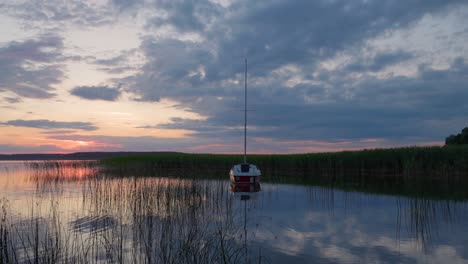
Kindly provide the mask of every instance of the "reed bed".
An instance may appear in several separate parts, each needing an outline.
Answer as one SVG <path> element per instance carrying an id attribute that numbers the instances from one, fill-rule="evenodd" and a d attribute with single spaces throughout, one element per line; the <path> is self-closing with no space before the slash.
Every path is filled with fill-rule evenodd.
<path id="1" fill-rule="evenodd" d="M 55 190 L 51 193 L 47 190 L 60 188 L 61 183 L 69 183 L 69 180 L 60 182 L 52 181 L 50 174 L 41 174 L 30 179 L 41 182 L 40 186 L 50 185 L 50 188 L 38 188 L 39 192 L 46 190 L 49 194 L 45 200 L 40 194 L 31 202 L 29 215 L 16 216 L 6 199 L 0 201 L 0 263 L 173 263 L 243 263 L 258 262 L 259 256 L 250 253 L 242 242 L 242 235 L 239 217 L 235 212 L 234 199 L 229 193 L 228 186 L 222 182 L 210 182 L 187 179 L 155 178 L 139 177 L 117 178 L 103 175 L 89 178 L 71 177 L 77 181 L 81 190 L 81 197 L 75 197 L 86 214 L 67 220 L 60 215 L 69 194 Z M 43 179 L 40 175 L 47 175 Z"/>
<path id="2" fill-rule="evenodd" d="M 86 161 L 80 160 L 77 161 L 73 160 L 64 161 L 56 160 L 46 160 L 42 161 L 25 161 L 24 163 L 25 167 L 36 171 L 43 170 L 47 170 L 52 171 L 57 174 L 62 174 L 69 171 L 65 170 L 69 170 L 76 171 L 77 169 L 88 168 L 95 168 L 99 163 L 95 160 L 84 160 Z"/>
<path id="3" fill-rule="evenodd" d="M 251 155 L 248 160 L 262 168 L 262 182 L 333 187 L 348 191 L 356 191 L 369 193 L 399 195 L 422 198 L 464 200 L 468 199 L 468 147 L 450 146 L 448 147 L 424 147 L 369 150 L 350 152 L 308 154 L 286 155 Z M 234 155 L 164 153 L 157 154 L 125 156 L 97 161 L 37 161 L 24 163 L 33 171 L 32 176 L 38 184 L 45 183 L 44 188 L 50 187 L 50 182 L 74 181 L 86 178 L 100 178 L 104 175 L 117 178 L 138 177 L 151 177 L 193 179 L 209 179 L 226 180 L 229 170 L 242 156 Z"/>
<path id="4" fill-rule="evenodd" d="M 330 182 L 338 182 L 350 179 L 368 183 L 385 181 L 389 183 L 427 180 L 434 182 L 446 182 L 452 184 L 463 182 L 468 182 L 468 146 L 447 146 L 443 147 L 412 147 L 339 152 L 335 153 L 321 153 L 278 155 L 249 155 L 248 161 L 260 167 L 266 180 L 278 178 L 293 177 L 305 179 L 312 178 L 321 178 Z M 131 174 L 148 175 L 169 174 L 189 176 L 224 177 L 234 163 L 239 163 L 242 159 L 242 155 L 189 154 L 176 153 L 170 154 L 155 154 L 127 156 L 105 159 L 100 162 L 105 169 L 116 174 Z"/>

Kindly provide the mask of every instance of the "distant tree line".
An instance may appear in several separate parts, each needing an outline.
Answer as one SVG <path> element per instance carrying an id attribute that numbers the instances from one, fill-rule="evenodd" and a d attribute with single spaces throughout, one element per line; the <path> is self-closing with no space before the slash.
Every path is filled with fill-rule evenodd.
<path id="1" fill-rule="evenodd" d="M 466 128 L 462 129 L 462 132 L 456 135 L 450 135 L 450 136 L 446 138 L 445 143 L 447 145 L 457 145 L 468 144 L 468 127 L 464 127 Z"/>

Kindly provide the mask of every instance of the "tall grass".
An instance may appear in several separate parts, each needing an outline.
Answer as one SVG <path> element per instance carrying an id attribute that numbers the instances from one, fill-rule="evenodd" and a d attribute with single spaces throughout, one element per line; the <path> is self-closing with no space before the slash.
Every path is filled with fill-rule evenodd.
<path id="1" fill-rule="evenodd" d="M 446 199 L 468 199 L 468 146 L 449 146 L 447 147 L 422 147 L 383 149 L 329 153 L 283 155 L 249 155 L 249 161 L 259 166 L 262 171 L 262 181 L 266 182 L 335 187 L 346 190 L 374 193 L 380 193 L 418 197 Z M 107 175 L 119 178 L 131 176 L 139 177 L 144 176 L 195 179 L 226 179 L 230 168 L 243 157 L 238 155 L 192 154 L 176 153 L 164 153 L 116 157 L 99 161 L 49 161 L 27 162 L 26 166 L 33 170 L 38 184 L 45 182 L 44 187 L 51 187 L 50 182 L 72 181 L 85 178 L 100 177 Z"/>
<path id="2" fill-rule="evenodd" d="M 67 176 L 80 182 L 82 210 L 87 213 L 69 222 L 60 217 L 60 203 L 66 203 L 66 193 L 51 189 L 60 187 L 61 182 L 57 183 L 51 175 L 43 173 L 30 179 L 42 182 L 36 186 L 50 185 L 54 188 L 38 188 L 39 192 L 50 192 L 47 199 L 42 199 L 40 194 L 31 202 L 29 215 L 15 216 L 6 200 L 1 202 L 0 227 L 0 263 L 95 263 L 99 262 L 118 263 L 237 263 L 250 262 L 256 256 L 245 250 L 245 245 L 239 242 L 240 226 L 232 205 L 234 201 L 229 194 L 228 186 L 223 182 L 210 182 L 187 179 L 153 178 L 140 177 L 116 178 L 103 176 L 83 178 Z M 47 212 L 40 211 L 47 207 Z M 50 202 L 48 206 L 43 205 Z"/>
<path id="3" fill-rule="evenodd" d="M 277 176 L 290 176 L 306 178 L 319 177 L 335 182 L 351 178 L 362 181 L 371 182 L 376 180 L 389 182 L 427 179 L 433 181 L 455 183 L 468 181 L 468 146 L 447 146 L 445 147 L 413 147 L 340 152 L 334 153 L 321 153 L 278 155 L 249 155 L 248 161 L 259 166 L 265 177 L 273 179 Z M 193 154 L 175 153 L 171 154 L 154 154 L 127 156 L 105 159 L 101 161 L 105 168 L 115 173 L 148 175 L 169 174 L 191 176 L 224 176 L 235 163 L 241 162 L 242 155 Z"/>

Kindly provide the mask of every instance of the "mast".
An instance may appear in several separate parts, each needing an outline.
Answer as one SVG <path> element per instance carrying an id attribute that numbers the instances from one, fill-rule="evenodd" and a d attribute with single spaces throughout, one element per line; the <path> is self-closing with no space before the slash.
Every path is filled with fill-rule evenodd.
<path id="1" fill-rule="evenodd" d="M 247 58 L 245 58 L 245 99 L 244 118 L 244 164 L 248 163 L 247 162 Z"/>

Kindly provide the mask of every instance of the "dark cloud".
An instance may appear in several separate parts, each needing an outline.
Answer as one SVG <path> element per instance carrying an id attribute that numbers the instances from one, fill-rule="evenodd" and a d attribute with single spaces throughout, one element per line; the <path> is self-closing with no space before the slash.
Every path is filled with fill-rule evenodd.
<path id="1" fill-rule="evenodd" d="M 50 0 L 45 2 L 41 1 L 25 1 L 27 2 L 8 1 L 0 4 L 0 9 L 2 13 L 22 19 L 23 22 L 30 27 L 36 27 L 42 29 L 48 28 L 51 29 L 59 30 L 66 25 L 91 26 L 97 26 L 114 22 L 114 13 L 112 9 L 105 5 L 99 5 L 81 1 L 72 1 Z"/>
<path id="2" fill-rule="evenodd" d="M 112 0 L 111 3 L 115 6 L 121 11 L 124 11 L 133 10 L 137 7 L 141 6 L 146 1 L 142 0 Z"/>
<path id="3" fill-rule="evenodd" d="M 47 120 L 43 119 L 39 120 L 23 120 L 19 119 L 17 120 L 11 120 L 4 122 L 0 122 L 0 126 L 6 126 L 25 127 L 45 129 L 69 129 L 89 131 L 97 130 L 97 127 L 91 123 L 87 122 L 63 122 Z"/>
<path id="4" fill-rule="evenodd" d="M 77 96 L 84 99 L 93 100 L 98 100 L 113 101 L 117 100 L 121 93 L 118 88 L 113 88 L 106 86 L 80 86 L 73 88 L 70 92 L 70 94 Z"/>
<path id="5" fill-rule="evenodd" d="M 120 74 L 127 73 L 132 71 L 136 71 L 137 69 L 137 68 L 130 66 L 115 66 L 117 67 L 113 67 L 99 68 L 100 71 L 102 71 L 106 72 L 110 74 Z"/>
<path id="6" fill-rule="evenodd" d="M 261 138 L 272 138 L 276 140 L 332 140 L 347 139 L 356 140 L 368 138 L 384 138 L 395 141 L 416 142 L 439 141 L 458 128 L 466 126 L 466 115 L 468 108 L 463 99 L 468 98 L 467 81 L 468 65 L 457 60 L 449 69 L 443 70 L 423 69 L 418 77 L 394 77 L 387 79 L 368 78 L 356 84 L 347 83 L 345 78 L 328 82 L 337 91 L 330 97 L 325 94 L 327 89 L 309 85 L 288 89 L 281 88 L 267 96 L 258 91 L 265 87 L 256 87 L 250 92 L 251 105 L 256 110 L 249 113 L 250 126 L 249 136 Z M 188 129 L 196 132 L 193 136 L 209 139 L 221 136 L 234 138 L 242 135 L 242 112 L 234 109 L 235 103 L 241 108 L 241 100 L 229 102 L 210 102 L 204 100 L 191 104 L 194 108 L 205 113 L 211 113 L 207 120 L 174 119 L 168 124 L 159 125 L 159 128 L 172 129 Z M 319 102 L 307 102 L 305 97 L 310 95 L 320 98 Z M 348 90 L 352 96 L 348 97 L 343 92 Z"/>
<path id="7" fill-rule="evenodd" d="M 238 112 L 240 118 L 228 118 L 227 122 L 223 122 L 224 124 L 220 126 L 221 122 L 216 121 L 216 117 L 212 117 L 207 120 L 197 120 L 178 118 L 172 118 L 170 123 L 163 124 L 156 126 L 147 126 L 141 128 L 148 128 L 171 129 L 184 129 L 196 131 L 195 132 L 194 136 L 199 137 L 208 138 L 212 138 L 218 135 L 222 135 L 225 137 L 235 137 L 243 133 L 243 127 L 240 122 L 233 124 L 232 120 L 240 119 L 241 114 Z"/>
<path id="8" fill-rule="evenodd" d="M 157 26 L 169 25 L 176 28 L 182 32 L 203 31 L 217 16 L 221 15 L 221 10 L 219 6 L 209 1 L 174 0 L 157 0 L 155 3 L 156 8 L 163 10 L 167 13 L 164 17 L 157 16 L 150 20 L 148 24 L 149 27 Z"/>
<path id="9" fill-rule="evenodd" d="M 138 51 L 137 49 L 132 49 L 126 50 L 121 51 L 119 55 L 111 57 L 105 58 L 87 58 L 87 63 L 94 64 L 99 66 L 98 70 L 106 72 L 110 74 L 119 74 L 138 71 L 141 66 L 141 62 L 145 59 Z"/>
<path id="10" fill-rule="evenodd" d="M 411 59 L 414 58 L 414 55 L 404 51 L 398 51 L 396 52 L 380 53 L 370 58 L 363 58 L 353 63 L 351 63 L 346 66 L 346 70 L 357 72 L 369 72 L 367 71 L 375 72 L 380 71 L 385 68 L 392 65 L 402 63 Z"/>
<path id="11" fill-rule="evenodd" d="M 468 91 L 466 87 L 468 69 L 465 63 L 461 64 L 454 64 L 448 69 L 444 70 L 422 69 L 418 77 L 394 77 L 385 79 L 367 78 L 357 83 L 348 83 L 344 80 L 332 81 L 331 85 L 337 92 L 333 97 L 319 103 L 307 104 L 302 103 L 282 105 L 263 103 L 259 107 L 264 110 L 256 112 L 257 117 L 255 121 L 260 125 L 271 126 L 278 122 L 277 130 L 270 132 L 271 136 L 281 137 L 314 138 L 363 138 L 370 137 L 405 138 L 423 136 L 428 140 L 433 139 L 442 139 L 454 127 L 463 127 L 468 109 L 462 98 L 468 98 Z M 350 97 L 346 96 L 345 91 L 349 91 Z M 307 93 L 306 87 L 304 93 Z"/>
<path id="12" fill-rule="evenodd" d="M 77 132 L 77 130 L 69 129 L 62 129 L 60 130 L 50 130 L 42 131 L 39 133 L 46 135 L 57 135 L 72 134 L 76 132 Z"/>
<path id="13" fill-rule="evenodd" d="M 371 1 L 277 1 L 267 3 L 247 1 L 234 2 L 226 9 L 211 3 L 187 3 L 181 0 L 172 4 L 156 3 L 170 14 L 174 12 L 180 16 L 180 22 L 171 16 L 150 21 L 156 26 L 169 24 L 182 32 L 195 32 L 205 39 L 201 43 L 174 39 L 156 39 L 147 37 L 141 47 L 147 58 L 141 74 L 122 79 L 125 89 L 137 95 L 140 100 L 155 101 L 166 97 L 178 101 L 182 106 L 208 117 L 202 121 L 179 119 L 157 127 L 169 129 L 177 128 L 195 130 L 194 137 L 203 139 L 228 138 L 233 139 L 242 135 L 242 117 L 243 97 L 243 57 L 249 58 L 249 106 L 257 111 L 249 114 L 251 125 L 249 134 L 254 137 L 282 140 L 328 140 L 378 138 L 417 142 L 437 140 L 446 135 L 452 127 L 463 125 L 463 114 L 467 110 L 460 98 L 467 98 L 465 86 L 467 73 L 465 61 L 457 61 L 447 70 L 434 70 L 430 67 L 421 67 L 417 76 L 409 77 L 394 75 L 382 77 L 374 75 L 388 67 L 416 60 L 420 55 L 403 50 L 377 51 L 367 45 L 370 39 L 412 26 L 428 14 L 443 16 L 467 3 L 463 1 L 430 1 L 414 0 L 406 3 Z M 351 54 L 352 60 L 331 71 L 318 68 L 319 63 L 341 54 Z M 205 12 L 211 23 L 197 21 Z M 192 21 L 189 27 L 185 21 Z"/>
<path id="14" fill-rule="evenodd" d="M 11 104 L 15 104 L 21 102 L 22 102 L 21 98 L 17 97 L 4 97 L 4 100 L 9 103 Z"/>
<path id="15" fill-rule="evenodd" d="M 251 67 L 248 74 L 258 77 L 269 77 L 273 71 L 286 65 L 295 64 L 309 75 L 314 72 L 317 63 L 340 52 L 358 47 L 371 38 L 390 30 L 406 26 L 419 20 L 424 15 L 431 12 L 443 12 L 461 1 L 412 1 L 405 6 L 405 12 L 402 13 L 402 5 L 398 3 L 388 3 L 382 4 L 376 1 L 357 2 L 341 1 L 273 1 L 268 4 L 253 2 L 236 2 L 227 9 L 220 11 L 209 29 L 202 29 L 198 31 L 207 42 L 195 43 L 171 39 L 158 39 L 146 38 L 142 45 L 147 61 L 143 69 L 143 74 L 125 80 L 130 86 L 129 90 L 142 95 L 142 99 L 157 100 L 161 97 L 183 97 L 212 95 L 213 96 L 232 96 L 232 90 L 237 87 L 226 81 L 239 78 L 238 74 L 243 71 L 242 57 L 248 57 Z M 354 67 L 376 71 L 388 65 L 409 59 L 411 55 L 403 52 L 376 54 L 368 64 L 362 62 Z M 163 9 L 177 10 L 178 17 L 203 17 L 204 12 L 213 13 L 202 8 L 193 8 L 203 2 L 207 2 L 206 6 L 214 5 L 207 1 L 201 1 L 196 4 L 183 1 L 170 2 L 173 4 L 156 2 L 157 6 Z M 176 27 L 179 23 L 167 22 Z M 216 5 L 214 9 L 221 8 Z"/>
<path id="16" fill-rule="evenodd" d="M 205 80 L 206 76 L 203 67 L 203 63 L 213 59 L 212 54 L 202 46 L 177 40 L 161 40 L 147 39 L 143 42 L 142 47 L 148 61 L 142 68 L 142 74 L 124 79 L 118 82 L 128 85 L 126 89 L 136 94 L 141 94 L 144 100 L 157 101 L 162 97 L 188 97 L 218 94 L 222 90 Z"/>
<path id="17" fill-rule="evenodd" d="M 207 70 L 212 78 L 231 78 L 233 74 L 243 70 L 234 66 L 233 59 L 240 59 L 246 56 L 254 67 L 249 72 L 256 76 L 266 76 L 273 70 L 286 64 L 296 63 L 309 70 L 313 70 L 315 64 L 321 60 L 334 55 L 338 52 L 363 45 L 368 39 L 398 28 L 405 27 L 420 20 L 424 15 L 433 12 L 442 12 L 457 3 L 463 3 L 463 1 L 427 1 L 415 0 L 402 5 L 396 2 L 388 2 L 384 4 L 377 1 L 273 1 L 268 3 L 245 1 L 236 2 L 216 20 L 215 26 L 209 31 L 200 33 L 216 46 L 217 58 L 214 63 L 207 62 Z"/>
<path id="18" fill-rule="evenodd" d="M 126 54 L 122 54 L 117 56 L 105 59 L 97 59 L 92 63 L 105 66 L 115 66 L 115 65 L 124 63 L 127 61 Z"/>
<path id="19" fill-rule="evenodd" d="M 55 96 L 53 85 L 60 83 L 64 79 L 63 65 L 60 64 L 63 60 L 62 56 L 63 44 L 62 38 L 54 35 L 42 35 L 36 39 L 32 39 L 21 42 L 13 41 L 0 48 L 0 91 L 9 91 L 21 97 L 36 98 L 49 98 Z"/>
<path id="20" fill-rule="evenodd" d="M 29 146 L 11 145 L 7 144 L 0 144 L 0 153 L 5 154 L 12 154 L 33 153 L 54 152 L 61 152 L 64 150 L 59 148 L 58 148 L 54 145 Z"/>

